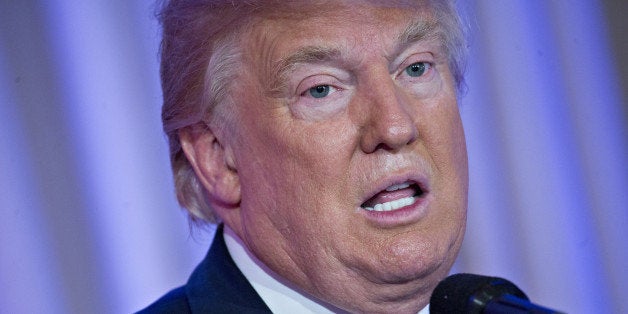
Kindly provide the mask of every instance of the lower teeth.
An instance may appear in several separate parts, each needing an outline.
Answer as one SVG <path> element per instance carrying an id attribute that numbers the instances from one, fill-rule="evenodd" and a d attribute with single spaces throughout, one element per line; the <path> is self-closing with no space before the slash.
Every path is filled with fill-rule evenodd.
<path id="1" fill-rule="evenodd" d="M 389 202 L 378 204 L 377 204 L 373 207 L 362 207 L 365 209 L 371 211 L 391 211 L 399 209 L 412 204 L 415 202 L 415 197 L 410 196 Z"/>

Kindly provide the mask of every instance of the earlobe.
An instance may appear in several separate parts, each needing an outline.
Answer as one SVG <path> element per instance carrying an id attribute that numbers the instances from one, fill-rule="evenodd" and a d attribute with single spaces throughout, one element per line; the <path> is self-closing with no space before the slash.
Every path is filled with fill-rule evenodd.
<path id="1" fill-rule="evenodd" d="M 212 207 L 217 208 L 230 208 L 237 207 L 240 201 L 241 196 L 240 191 L 240 185 L 233 153 L 229 148 L 223 145 L 208 126 L 204 124 L 197 124 L 180 129 L 178 133 L 180 142 L 183 150 L 187 158 L 191 164 L 198 178 L 205 189 Z"/>

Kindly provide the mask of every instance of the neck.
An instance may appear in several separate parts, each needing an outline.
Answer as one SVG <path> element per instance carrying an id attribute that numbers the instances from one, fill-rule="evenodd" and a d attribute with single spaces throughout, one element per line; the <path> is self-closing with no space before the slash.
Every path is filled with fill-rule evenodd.
<path id="1" fill-rule="evenodd" d="M 305 284 L 302 288 L 279 275 L 267 266 L 254 255 L 232 229 L 225 225 L 224 233 L 226 243 L 230 253 L 237 265 L 264 301 L 274 313 L 298 312 L 303 313 L 336 313 L 351 312 L 374 313 L 416 313 L 427 306 L 431 292 L 431 286 L 424 284 L 428 281 L 419 280 L 403 282 L 388 283 L 374 282 L 362 275 L 351 271 L 333 276 L 334 281 L 322 287 L 307 286 L 308 277 L 303 275 Z M 287 308 L 295 310 L 286 312 Z"/>

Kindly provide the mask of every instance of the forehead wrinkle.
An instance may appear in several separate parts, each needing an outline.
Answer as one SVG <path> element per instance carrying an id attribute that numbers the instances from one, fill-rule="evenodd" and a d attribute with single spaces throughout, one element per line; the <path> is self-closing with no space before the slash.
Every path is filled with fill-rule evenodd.
<path id="1" fill-rule="evenodd" d="M 276 94 L 282 92 L 288 79 L 289 74 L 293 71 L 296 66 L 304 64 L 317 64 L 337 62 L 342 59 L 342 53 L 341 49 L 334 47 L 320 46 L 312 45 L 299 48 L 294 52 L 287 56 L 280 59 L 274 63 L 273 77 L 270 90 L 271 94 Z"/>

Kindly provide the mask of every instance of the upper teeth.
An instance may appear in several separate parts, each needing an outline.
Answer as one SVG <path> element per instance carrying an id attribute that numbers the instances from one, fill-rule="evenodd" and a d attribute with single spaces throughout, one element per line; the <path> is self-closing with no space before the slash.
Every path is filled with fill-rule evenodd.
<path id="1" fill-rule="evenodd" d="M 387 188 L 386 187 L 386 191 L 390 192 L 395 191 L 397 190 L 406 188 L 410 186 L 410 184 L 406 182 L 407 183 L 404 183 L 393 185 Z"/>
<path id="2" fill-rule="evenodd" d="M 410 196 L 408 197 L 407 197 L 392 201 L 383 203 L 380 203 L 373 206 L 375 207 L 364 207 L 364 209 L 371 211 L 389 211 L 396 210 L 409 205 L 413 204 L 415 200 L 415 198 L 411 196 Z"/>

